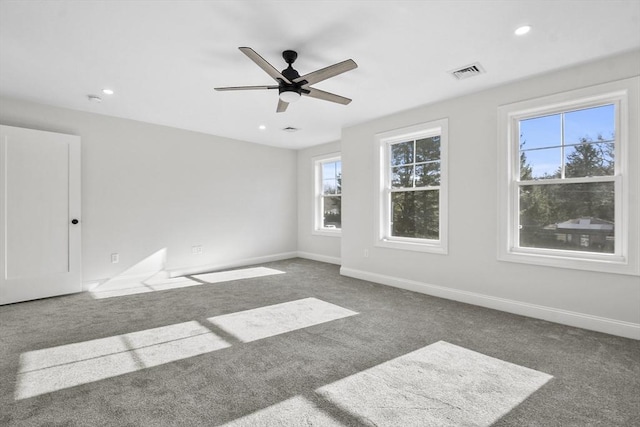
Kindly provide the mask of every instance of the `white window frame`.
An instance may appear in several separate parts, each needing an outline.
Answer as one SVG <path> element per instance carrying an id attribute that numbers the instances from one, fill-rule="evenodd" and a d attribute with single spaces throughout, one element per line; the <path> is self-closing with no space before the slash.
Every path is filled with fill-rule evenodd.
<path id="1" fill-rule="evenodd" d="M 313 209 L 313 227 L 312 234 L 335 237 L 341 237 L 341 228 L 326 228 L 323 226 L 324 222 L 324 205 L 323 182 L 322 166 L 326 163 L 332 163 L 337 161 L 341 161 L 341 153 L 331 153 L 314 157 L 312 158 L 314 174 L 313 183 L 314 204 Z M 340 196 L 342 200 L 342 194 L 340 193 Z"/>
<path id="2" fill-rule="evenodd" d="M 629 140 L 638 141 L 638 99 L 640 78 L 633 78 L 498 107 L 498 200 L 499 204 L 498 227 L 499 233 L 498 260 L 505 261 L 582 270 L 635 275 L 640 275 L 638 224 L 639 203 L 632 204 L 630 194 L 638 191 L 638 148 L 630 153 Z M 525 119 L 574 110 L 599 106 L 606 104 L 614 104 L 616 123 L 615 169 L 614 176 L 596 177 L 589 178 L 589 182 L 614 182 L 615 240 L 614 254 L 526 247 L 519 246 L 519 191 L 520 187 L 519 122 Z M 586 181 L 580 178 L 543 179 L 544 184 L 568 184 Z"/>
<path id="3" fill-rule="evenodd" d="M 414 125 L 381 133 L 375 135 L 377 175 L 376 184 L 376 228 L 374 242 L 375 246 L 397 249 L 440 254 L 448 254 L 448 118 Z M 430 137 L 440 135 L 440 170 L 439 201 L 439 239 L 428 239 L 391 236 L 391 212 L 390 157 L 390 145 L 410 140 Z"/>

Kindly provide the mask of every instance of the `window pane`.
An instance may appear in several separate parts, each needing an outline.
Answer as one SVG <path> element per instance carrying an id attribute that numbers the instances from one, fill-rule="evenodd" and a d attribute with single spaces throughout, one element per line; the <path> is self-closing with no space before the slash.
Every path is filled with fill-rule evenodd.
<path id="1" fill-rule="evenodd" d="M 610 104 L 593 108 L 585 109 L 566 113 L 564 118 L 565 144 L 571 144 L 601 140 L 606 141 L 614 140 L 615 134 L 615 112 L 614 105 Z"/>
<path id="2" fill-rule="evenodd" d="M 336 194 L 337 188 L 337 184 L 335 179 L 326 179 L 324 180 L 323 181 L 323 194 Z"/>
<path id="3" fill-rule="evenodd" d="M 440 136 L 436 136 L 428 138 L 422 139 L 416 141 L 416 162 L 423 162 L 436 160 L 440 160 Z"/>
<path id="4" fill-rule="evenodd" d="M 544 116 L 520 121 L 520 140 L 519 142 L 521 150 L 537 148 L 552 147 L 561 145 L 561 114 Z"/>
<path id="5" fill-rule="evenodd" d="M 439 239 L 439 190 L 427 190 L 425 191 L 415 191 L 397 192 L 391 193 L 391 205 L 392 217 L 391 232 L 392 236 L 401 237 L 432 239 Z"/>
<path id="6" fill-rule="evenodd" d="M 414 155 L 413 151 L 414 149 L 414 141 L 409 141 L 407 142 L 399 143 L 391 145 L 391 164 L 392 166 L 408 164 L 413 163 Z"/>
<path id="7" fill-rule="evenodd" d="M 594 143 L 592 144 L 582 144 L 575 146 L 566 147 L 565 152 L 565 176 L 569 178 L 574 177 L 603 176 L 610 176 L 614 174 L 614 143 Z"/>
<path id="8" fill-rule="evenodd" d="M 436 186 L 440 186 L 440 162 L 430 162 L 432 163 L 420 164 L 415 166 L 415 176 L 416 174 L 415 183 L 415 187 Z"/>
<path id="9" fill-rule="evenodd" d="M 322 174 L 323 180 L 326 179 L 330 179 L 335 178 L 336 174 L 336 164 L 335 162 L 331 162 L 329 163 L 323 163 L 322 168 Z"/>
<path id="10" fill-rule="evenodd" d="M 603 183 L 593 183 L 521 186 L 520 191 L 520 247 L 528 247 L 585 251 L 603 253 L 614 253 L 614 182 Z"/>
<path id="11" fill-rule="evenodd" d="M 323 211 L 323 228 L 341 228 L 341 197 L 333 196 L 335 197 L 323 197 L 323 204 L 324 206 Z"/>
<path id="12" fill-rule="evenodd" d="M 391 184 L 392 188 L 413 188 L 413 175 L 412 177 L 413 170 L 413 166 L 402 166 L 400 167 L 395 167 L 391 168 Z"/>
<path id="13" fill-rule="evenodd" d="M 561 156 L 561 148 L 550 148 L 545 149 L 526 151 L 521 152 L 520 157 L 520 180 L 560 178 Z"/>

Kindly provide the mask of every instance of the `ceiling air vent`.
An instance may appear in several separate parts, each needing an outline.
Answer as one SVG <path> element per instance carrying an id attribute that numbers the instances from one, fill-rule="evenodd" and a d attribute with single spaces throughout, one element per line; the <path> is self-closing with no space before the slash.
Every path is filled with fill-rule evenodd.
<path id="1" fill-rule="evenodd" d="M 286 127 L 282 129 L 283 131 L 288 132 L 296 132 L 300 129 L 293 127 L 289 127 L 291 126 L 287 127 Z"/>
<path id="2" fill-rule="evenodd" d="M 478 62 L 472 64 L 456 69 L 449 71 L 450 74 L 457 79 L 460 80 L 475 76 L 486 72 L 484 69 Z"/>

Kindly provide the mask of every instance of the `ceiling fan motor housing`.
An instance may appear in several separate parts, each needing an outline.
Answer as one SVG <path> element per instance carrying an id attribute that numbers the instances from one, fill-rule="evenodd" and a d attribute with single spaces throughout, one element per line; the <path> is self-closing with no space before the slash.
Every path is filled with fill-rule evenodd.
<path id="1" fill-rule="evenodd" d="M 295 102 L 300 98 L 302 91 L 301 86 L 306 83 L 306 81 L 302 81 L 290 84 L 280 80 L 279 91 L 280 99 L 286 102 Z M 299 73 L 291 66 L 297 58 L 297 52 L 290 50 L 285 50 L 282 54 L 283 58 L 288 65 L 286 69 L 282 70 L 282 76 L 291 82 L 300 77 Z"/>
<path id="2" fill-rule="evenodd" d="M 297 78 L 300 77 L 299 73 L 289 65 L 289 67 L 283 70 L 282 71 L 282 75 L 288 79 L 290 81 L 292 81 Z"/>

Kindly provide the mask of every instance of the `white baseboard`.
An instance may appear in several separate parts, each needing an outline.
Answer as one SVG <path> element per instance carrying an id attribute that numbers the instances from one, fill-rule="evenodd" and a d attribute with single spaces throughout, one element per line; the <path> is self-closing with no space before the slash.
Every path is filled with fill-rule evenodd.
<path id="1" fill-rule="evenodd" d="M 197 266 L 193 267 L 172 269 L 167 270 L 170 277 L 176 277 L 204 273 L 219 270 L 265 263 L 287 259 L 294 258 L 298 256 L 297 252 L 286 252 L 277 254 L 238 260 L 229 263 L 211 264 Z"/>
<path id="2" fill-rule="evenodd" d="M 312 260 L 322 262 L 334 264 L 341 265 L 341 258 L 306 252 L 302 251 L 298 251 L 297 254 L 298 257 Z"/>
<path id="3" fill-rule="evenodd" d="M 522 302 L 434 285 L 343 267 L 339 270 L 342 275 L 439 297 L 489 308 L 525 316 L 614 335 L 633 339 L 640 340 L 640 324 L 612 319 Z"/>

